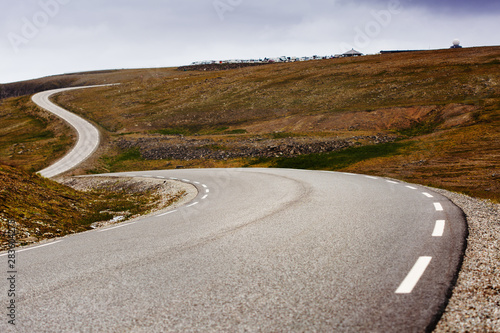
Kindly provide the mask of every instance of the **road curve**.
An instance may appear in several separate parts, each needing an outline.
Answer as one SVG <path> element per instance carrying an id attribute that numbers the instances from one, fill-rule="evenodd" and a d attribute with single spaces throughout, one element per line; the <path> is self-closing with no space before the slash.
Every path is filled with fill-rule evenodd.
<path id="1" fill-rule="evenodd" d="M 78 87 L 70 88 L 65 88 L 46 91 L 32 95 L 32 101 L 37 105 L 61 118 L 73 127 L 76 131 L 78 136 L 76 144 L 70 152 L 61 159 L 52 165 L 38 172 L 42 177 L 51 178 L 57 176 L 74 168 L 93 154 L 98 147 L 100 142 L 100 134 L 96 127 L 84 119 L 56 105 L 49 100 L 51 96 L 62 92 L 72 90 L 105 86 L 104 84 L 99 86 Z"/>
<path id="2" fill-rule="evenodd" d="M 199 170 L 173 170 L 124 173 L 114 175 L 172 179 L 192 184 L 198 189 L 198 197 L 183 207 L 110 227 L 59 239 L 45 244 L 21 249 L 16 252 L 18 265 L 15 301 L 18 316 L 15 329 L 9 325 L 6 316 L 0 323 L 1 332 L 289 332 L 423 332 L 434 324 L 445 303 L 459 266 L 465 243 L 466 225 L 462 212 L 446 198 L 423 187 L 383 178 L 330 172 L 277 169 L 203 169 Z M 5 292 L 0 294 L 1 304 L 9 303 Z M 2 290 L 8 289 L 8 279 L 2 279 Z"/>

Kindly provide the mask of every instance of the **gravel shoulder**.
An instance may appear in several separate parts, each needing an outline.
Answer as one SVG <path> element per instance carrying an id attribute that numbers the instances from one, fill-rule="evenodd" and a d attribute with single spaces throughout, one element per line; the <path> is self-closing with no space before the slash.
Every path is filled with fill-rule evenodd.
<path id="1" fill-rule="evenodd" d="M 476 199 L 468 196 L 439 189 L 432 189 L 446 196 L 464 211 L 468 222 L 469 234 L 466 250 L 461 270 L 451 298 L 443 315 L 434 332 L 500 332 L 500 205 L 487 200 Z"/>
<path id="2" fill-rule="evenodd" d="M 57 179 L 59 182 L 80 191 L 89 191 L 97 189 L 105 189 L 109 191 L 126 191 L 129 193 L 136 193 L 139 195 L 147 191 L 153 190 L 156 196 L 157 200 L 154 205 L 154 209 L 150 210 L 147 214 L 143 214 L 131 217 L 127 221 L 137 218 L 142 218 L 165 211 L 173 210 L 191 201 L 197 196 L 198 192 L 195 186 L 181 182 L 172 180 L 150 179 L 139 177 L 120 177 L 98 176 L 81 176 L 77 177 L 69 177 Z M 92 225 L 93 228 L 99 228 L 122 222 L 124 219 L 116 218 L 112 220 L 97 222 Z"/>

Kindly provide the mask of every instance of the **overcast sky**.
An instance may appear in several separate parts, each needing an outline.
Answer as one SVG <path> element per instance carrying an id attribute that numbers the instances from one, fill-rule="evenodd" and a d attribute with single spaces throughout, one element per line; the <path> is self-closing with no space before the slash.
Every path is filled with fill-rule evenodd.
<path id="1" fill-rule="evenodd" d="M 2 0 L 0 15 L 0 83 L 4 83 L 70 72 L 105 69 L 179 66 L 202 60 L 244 59 L 285 56 L 334 55 L 353 48 L 365 54 L 371 54 L 387 49 L 437 49 L 450 47 L 457 37 L 464 47 L 500 45 L 500 0 L 328 0 L 118 0 Z"/>

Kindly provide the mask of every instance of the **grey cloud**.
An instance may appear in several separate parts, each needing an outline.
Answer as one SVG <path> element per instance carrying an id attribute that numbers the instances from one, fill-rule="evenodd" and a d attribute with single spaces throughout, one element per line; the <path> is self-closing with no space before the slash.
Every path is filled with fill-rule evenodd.
<path id="1" fill-rule="evenodd" d="M 462 15 L 489 14 L 492 12 L 500 13 L 500 1 L 492 0 L 357 0 L 356 3 L 362 3 L 381 6 L 385 6 L 392 1 L 399 1 L 404 8 L 417 8 L 441 14 L 456 15 Z M 341 3 L 352 2 L 347 0 L 340 0 Z"/>

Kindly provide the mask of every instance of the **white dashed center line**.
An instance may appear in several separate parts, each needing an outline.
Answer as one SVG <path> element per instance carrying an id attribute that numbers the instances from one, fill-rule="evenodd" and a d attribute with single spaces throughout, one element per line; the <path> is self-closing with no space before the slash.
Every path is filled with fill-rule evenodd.
<path id="1" fill-rule="evenodd" d="M 411 293 L 418 282 L 424 273 L 431 261 L 433 257 L 420 257 L 412 269 L 396 291 L 395 294 L 407 294 Z"/>
<path id="2" fill-rule="evenodd" d="M 437 223 L 436 224 L 432 235 L 434 237 L 442 237 L 444 233 L 445 225 L 445 220 L 439 220 L 435 222 Z"/>
<path id="3" fill-rule="evenodd" d="M 423 192 L 423 196 L 424 195 L 429 198 L 433 198 L 433 195 L 429 194 L 430 193 Z"/>
<path id="4" fill-rule="evenodd" d="M 177 210 L 172 210 L 174 211 L 170 211 L 156 216 L 159 217 L 165 216 L 176 212 L 177 212 Z"/>
<path id="5" fill-rule="evenodd" d="M 436 211 L 442 211 L 444 210 L 441 204 L 439 203 L 434 203 L 434 204 Z"/>
<path id="6" fill-rule="evenodd" d="M 406 186 L 406 188 L 414 190 L 418 189 L 412 186 Z"/>
<path id="7" fill-rule="evenodd" d="M 120 225 L 113 227 L 108 228 L 99 230 L 96 232 L 102 233 L 100 232 L 105 232 L 116 229 L 120 228 L 134 224 L 135 224 L 135 222 L 133 223 L 129 223 Z"/>
<path id="8" fill-rule="evenodd" d="M 56 241 L 49 243 L 37 246 L 24 249 L 16 250 L 16 253 L 18 253 L 32 250 L 40 248 L 54 245 L 58 243 L 62 242 L 62 240 L 58 241 Z M 7 253 L 0 255 L 0 257 L 6 256 L 9 254 Z"/>

